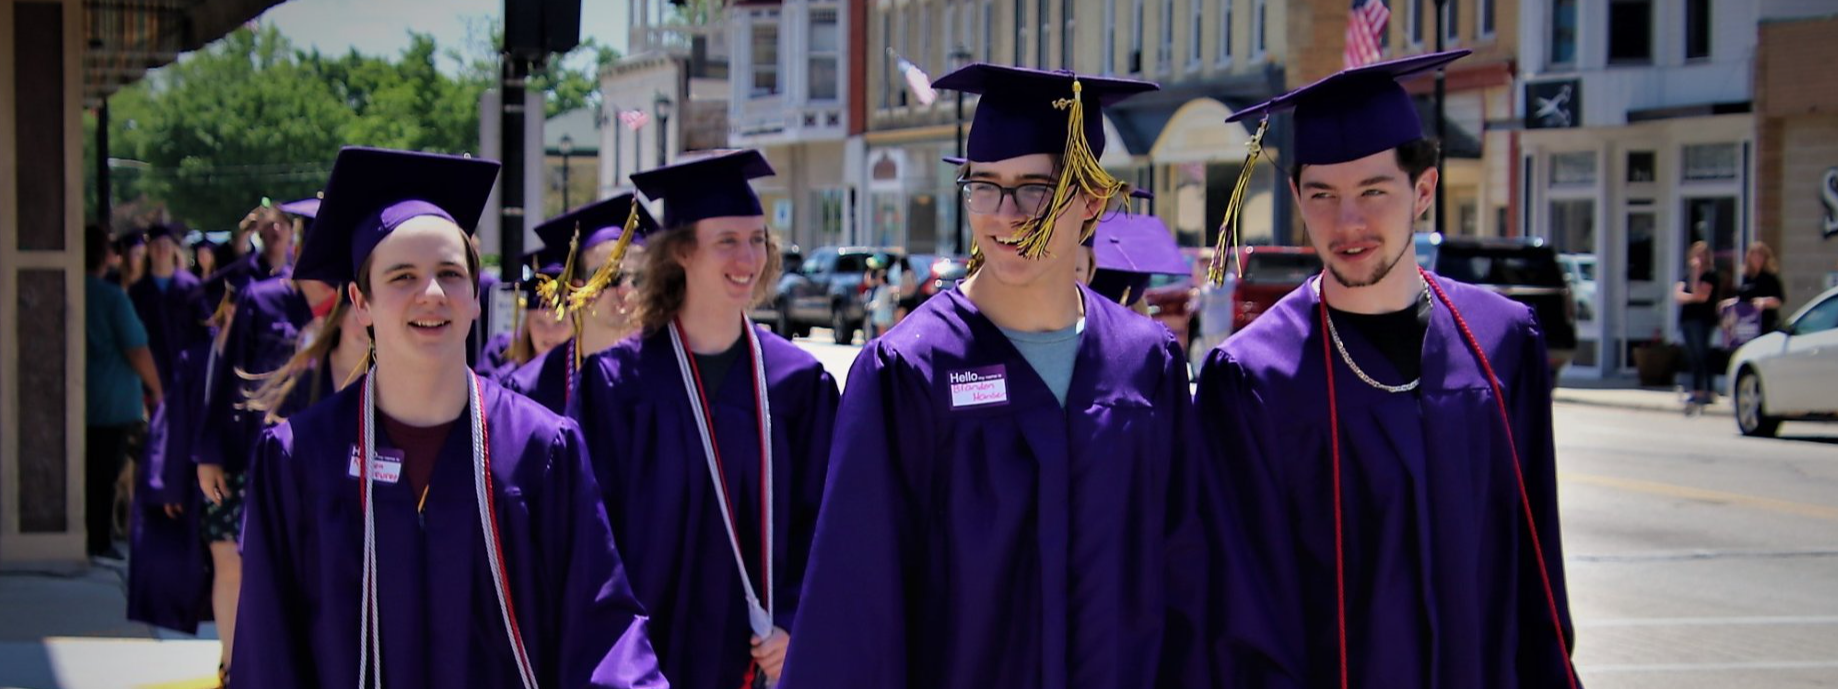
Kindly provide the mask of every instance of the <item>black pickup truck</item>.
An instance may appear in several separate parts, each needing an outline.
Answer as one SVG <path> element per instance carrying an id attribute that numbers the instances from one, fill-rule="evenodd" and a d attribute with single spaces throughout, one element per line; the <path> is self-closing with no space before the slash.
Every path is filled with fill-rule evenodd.
<path id="1" fill-rule="evenodd" d="M 1451 237 L 1433 234 L 1417 234 L 1415 243 L 1416 255 L 1420 264 L 1442 277 L 1483 287 L 1531 307 L 1545 335 L 1553 379 L 1574 356 L 1577 345 L 1575 304 L 1555 251 L 1538 238 L 1491 238 Z"/>

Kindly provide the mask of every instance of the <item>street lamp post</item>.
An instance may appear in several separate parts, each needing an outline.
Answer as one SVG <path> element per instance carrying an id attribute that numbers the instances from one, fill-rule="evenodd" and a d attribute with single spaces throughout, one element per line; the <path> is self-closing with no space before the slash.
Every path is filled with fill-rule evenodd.
<path id="1" fill-rule="evenodd" d="M 956 251 L 967 256 L 969 252 L 969 240 L 967 234 L 967 222 L 965 205 L 962 192 L 953 193 L 955 200 L 955 225 Z M 956 122 L 955 137 L 955 156 L 961 159 L 965 157 L 964 94 L 963 90 L 956 90 L 955 97 Z M 950 55 L 954 67 L 961 67 L 974 57 L 963 45 L 959 44 Z"/>
<path id="2" fill-rule="evenodd" d="M 1446 223 L 1445 190 L 1447 186 L 1446 172 L 1444 168 L 1447 145 L 1445 101 L 1445 80 L 1446 70 L 1442 67 L 1438 67 L 1435 74 L 1434 91 L 1435 126 L 1437 141 L 1436 169 L 1439 175 L 1434 198 L 1435 217 L 1434 228 L 1437 234 L 1446 236 Z M 1436 15 L 1435 30 L 1435 51 L 1441 53 L 1444 49 L 1446 29 L 1444 25 L 1447 0 L 1435 0 Z"/>
<path id="3" fill-rule="evenodd" d="M 667 164 L 667 141 L 668 121 L 672 113 L 673 101 L 666 95 L 658 93 L 654 103 L 654 113 L 659 125 L 657 137 L 658 146 L 657 157 L 657 165 L 661 168 Z"/>
<path id="4" fill-rule="evenodd" d="M 561 175 L 562 197 L 562 211 L 565 212 L 571 208 L 569 189 L 570 175 L 570 160 L 573 150 L 573 140 L 569 134 L 564 133 L 559 141 L 559 149 L 562 159 Z"/>

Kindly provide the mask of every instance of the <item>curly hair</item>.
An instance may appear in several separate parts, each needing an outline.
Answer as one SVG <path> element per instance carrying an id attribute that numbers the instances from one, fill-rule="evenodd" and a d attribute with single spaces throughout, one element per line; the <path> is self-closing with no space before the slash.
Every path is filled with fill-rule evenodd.
<path id="1" fill-rule="evenodd" d="M 643 257 L 642 280 L 637 284 L 633 299 L 635 303 L 633 316 L 643 334 L 654 333 L 676 318 L 683 306 L 687 292 L 687 275 L 682 261 L 694 252 L 699 244 L 692 224 L 648 236 Z M 774 296 L 783 261 L 778 238 L 768 230 L 766 234 L 766 263 L 755 284 L 753 304 L 763 303 Z"/>

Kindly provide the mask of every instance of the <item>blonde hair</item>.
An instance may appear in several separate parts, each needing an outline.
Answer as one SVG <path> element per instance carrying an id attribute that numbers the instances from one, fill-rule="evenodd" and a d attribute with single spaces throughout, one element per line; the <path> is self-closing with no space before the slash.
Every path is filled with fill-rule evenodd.
<path id="1" fill-rule="evenodd" d="M 1755 241 L 1749 244 L 1746 254 L 1760 253 L 1764 258 L 1762 272 L 1778 274 L 1780 270 L 1777 258 L 1770 246 L 1761 241 Z M 1747 263 L 1745 253 L 1744 269 L 1746 273 Z"/>
<path id="2" fill-rule="evenodd" d="M 632 317 L 640 332 L 649 334 L 661 329 L 677 317 L 681 310 L 687 294 L 687 273 L 681 261 L 696 250 L 698 242 L 693 224 L 653 234 L 648 237 L 643 255 L 642 279 L 631 299 L 634 303 Z M 782 268 L 782 258 L 777 237 L 769 230 L 766 235 L 766 263 L 755 284 L 752 305 L 765 302 L 773 296 Z"/>
<path id="3" fill-rule="evenodd" d="M 285 420 L 281 411 L 303 377 L 312 375 L 320 366 L 331 366 L 331 353 L 340 343 L 344 318 L 352 307 L 348 299 L 340 297 L 324 321 L 324 326 L 309 346 L 298 351 L 279 368 L 270 372 L 253 374 L 237 369 L 237 375 L 246 380 L 262 381 L 260 385 L 249 393 L 243 408 L 264 412 L 266 423 L 273 424 Z M 370 357 L 367 352 L 364 361 L 342 378 L 335 378 L 335 386 L 343 388 L 369 367 Z M 310 399 L 317 400 L 331 391 L 319 390 L 319 378 L 313 375 Z"/>

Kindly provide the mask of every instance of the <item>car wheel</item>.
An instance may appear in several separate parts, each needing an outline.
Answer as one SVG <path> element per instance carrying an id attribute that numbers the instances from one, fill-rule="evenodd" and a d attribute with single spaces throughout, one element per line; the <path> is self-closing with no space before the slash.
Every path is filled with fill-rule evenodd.
<path id="1" fill-rule="evenodd" d="M 777 318 L 774 327 L 775 332 L 781 336 L 790 339 L 797 337 L 794 330 L 789 311 L 790 306 L 786 299 L 781 298 L 776 301 L 775 309 Z"/>
<path id="2" fill-rule="evenodd" d="M 1782 419 L 1765 415 L 1764 400 L 1760 376 L 1753 369 L 1746 369 L 1740 374 L 1735 390 L 1735 414 L 1739 429 L 1745 436 L 1774 437 L 1777 433 Z"/>
<path id="3" fill-rule="evenodd" d="M 848 345 L 853 343 L 854 335 L 854 328 L 846 317 L 843 305 L 833 305 L 830 325 L 834 343 L 840 345 Z"/>

